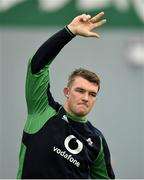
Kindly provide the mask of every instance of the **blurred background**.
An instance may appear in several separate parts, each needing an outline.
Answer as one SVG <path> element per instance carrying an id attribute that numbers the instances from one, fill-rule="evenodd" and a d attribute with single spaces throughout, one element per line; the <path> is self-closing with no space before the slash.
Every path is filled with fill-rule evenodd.
<path id="1" fill-rule="evenodd" d="M 101 39 L 76 37 L 65 47 L 56 58 L 51 67 L 51 89 L 56 100 L 63 103 L 63 88 L 67 81 L 67 77 L 72 70 L 79 67 L 85 67 L 97 73 L 101 79 L 101 90 L 98 96 L 96 104 L 88 119 L 99 129 L 103 132 L 109 145 L 112 159 L 112 163 L 117 179 L 144 179 L 144 85 L 144 0 L 0 0 L 0 179 L 16 178 L 18 163 L 18 158 L 23 128 L 27 117 L 27 111 L 25 99 L 25 81 L 27 64 L 28 60 L 45 40 L 69 23 L 75 16 L 84 13 L 93 15 L 101 11 L 105 11 L 105 17 L 108 22 L 104 27 L 97 29 Z"/>

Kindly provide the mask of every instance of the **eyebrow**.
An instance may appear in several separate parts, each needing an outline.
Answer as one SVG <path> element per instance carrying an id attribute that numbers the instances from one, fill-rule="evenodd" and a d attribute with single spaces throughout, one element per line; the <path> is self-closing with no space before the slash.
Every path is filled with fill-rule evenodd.
<path id="1" fill-rule="evenodd" d="M 84 89 L 80 87 L 74 88 L 77 90 L 88 91 Z M 91 93 L 95 95 L 97 95 L 98 92 L 93 91 L 89 91 L 87 92 Z"/>

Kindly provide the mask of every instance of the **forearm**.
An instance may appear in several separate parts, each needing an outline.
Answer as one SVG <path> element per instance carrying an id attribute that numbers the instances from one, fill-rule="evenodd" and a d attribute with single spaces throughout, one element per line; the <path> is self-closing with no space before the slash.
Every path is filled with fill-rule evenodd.
<path id="1" fill-rule="evenodd" d="M 62 48 L 74 37 L 76 36 L 72 33 L 70 31 L 66 26 L 65 28 L 61 30 L 48 39 L 37 51 L 33 57 L 31 63 L 31 67 L 33 75 L 34 74 L 38 73 L 45 65 L 50 64 L 52 60 L 56 57 Z"/>

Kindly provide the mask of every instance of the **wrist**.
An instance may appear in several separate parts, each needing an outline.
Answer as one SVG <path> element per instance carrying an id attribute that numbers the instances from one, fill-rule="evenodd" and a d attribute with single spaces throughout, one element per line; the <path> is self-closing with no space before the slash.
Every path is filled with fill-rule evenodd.
<path id="1" fill-rule="evenodd" d="M 74 35 L 77 35 L 76 29 L 71 25 L 69 25 L 71 24 L 67 25 L 68 30 Z"/>

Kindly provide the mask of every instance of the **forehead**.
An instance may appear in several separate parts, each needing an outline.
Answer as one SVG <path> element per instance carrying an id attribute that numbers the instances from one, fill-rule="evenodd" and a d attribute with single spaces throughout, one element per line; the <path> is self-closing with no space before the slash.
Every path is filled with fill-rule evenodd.
<path id="1" fill-rule="evenodd" d="M 78 76 L 79 77 L 75 77 L 74 81 L 72 83 L 72 88 L 81 88 L 86 90 L 91 91 L 97 92 L 98 90 L 98 85 L 95 83 L 93 83 L 83 78 Z"/>

